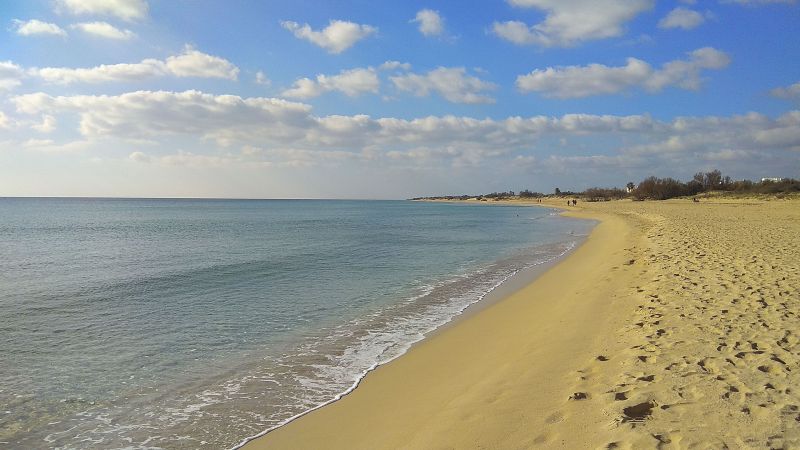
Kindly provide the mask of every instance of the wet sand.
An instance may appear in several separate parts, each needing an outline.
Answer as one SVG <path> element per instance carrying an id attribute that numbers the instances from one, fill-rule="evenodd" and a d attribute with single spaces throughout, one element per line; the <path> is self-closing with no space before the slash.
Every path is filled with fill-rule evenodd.
<path id="1" fill-rule="evenodd" d="M 246 445 L 247 449 L 270 448 L 585 448 L 782 447 L 800 446 L 800 366 L 800 201 L 744 201 L 720 202 L 675 200 L 663 202 L 614 202 L 582 204 L 566 213 L 602 221 L 580 248 L 524 288 L 424 340 L 405 355 L 369 374 L 357 389 L 343 399 L 308 414 Z"/>

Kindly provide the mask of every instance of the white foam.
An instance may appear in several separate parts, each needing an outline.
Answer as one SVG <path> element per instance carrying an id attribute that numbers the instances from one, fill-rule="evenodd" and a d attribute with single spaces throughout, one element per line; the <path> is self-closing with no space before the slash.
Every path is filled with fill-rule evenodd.
<path id="1" fill-rule="evenodd" d="M 348 359 L 362 361 L 373 361 L 368 367 L 354 375 L 347 371 L 360 364 L 315 365 L 318 371 L 330 377 L 320 377 L 329 382 L 333 379 L 348 377 L 352 380 L 350 386 L 330 399 L 281 421 L 277 424 L 258 433 L 247 437 L 231 448 L 231 450 L 240 449 L 249 442 L 265 435 L 311 412 L 338 401 L 355 390 L 366 376 L 378 367 L 390 362 L 406 353 L 413 345 L 419 342 L 432 332 L 455 319 L 471 306 L 481 301 L 489 294 L 522 270 L 551 262 L 565 255 L 576 247 L 577 241 L 569 241 L 563 250 L 554 256 L 539 260 L 505 274 L 500 279 L 489 285 L 488 289 L 480 289 L 480 293 L 474 292 L 480 285 L 458 297 L 463 303 L 453 302 L 429 307 L 424 314 L 400 318 L 400 323 L 395 322 L 379 332 L 370 332 L 366 336 L 374 339 L 361 338 L 356 346 L 348 347 L 336 362 L 340 363 Z M 436 287 L 441 287 L 456 279 L 470 278 L 480 271 L 461 274 L 449 280 L 423 287 L 422 293 L 410 298 L 404 304 L 410 303 L 432 293 Z M 307 387 L 317 391 L 324 390 L 324 385 L 319 385 L 309 378 L 301 378 L 297 380 Z M 421 330 L 419 326 L 428 323 Z M 402 327 L 404 321 L 407 326 Z"/>

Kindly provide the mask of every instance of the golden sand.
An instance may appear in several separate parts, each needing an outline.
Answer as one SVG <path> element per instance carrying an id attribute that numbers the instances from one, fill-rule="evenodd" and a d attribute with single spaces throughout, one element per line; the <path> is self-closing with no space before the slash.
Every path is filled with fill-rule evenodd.
<path id="1" fill-rule="evenodd" d="M 800 201 L 711 203 L 675 200 L 663 202 L 614 202 L 578 205 L 567 214 L 603 220 L 582 246 L 527 287 L 421 342 L 404 356 L 370 373 L 356 390 L 342 400 L 315 411 L 248 444 L 247 448 L 347 449 L 544 448 L 733 448 L 800 447 Z"/>

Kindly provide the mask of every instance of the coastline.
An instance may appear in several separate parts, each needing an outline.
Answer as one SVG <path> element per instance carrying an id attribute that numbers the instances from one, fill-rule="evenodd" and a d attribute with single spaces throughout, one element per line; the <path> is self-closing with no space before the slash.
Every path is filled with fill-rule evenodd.
<path id="1" fill-rule="evenodd" d="M 559 345 L 553 325 L 568 320 L 574 313 L 572 304 L 545 302 L 567 282 L 576 282 L 573 300 L 578 301 L 598 280 L 586 273 L 602 273 L 591 266 L 611 262 L 606 256 L 610 251 L 616 254 L 631 230 L 625 222 L 612 215 L 580 212 L 553 204 L 530 203 L 527 205 L 555 208 L 572 217 L 600 221 L 588 238 L 568 255 L 536 276 L 533 281 L 458 318 L 432 333 L 399 358 L 373 369 L 346 395 L 246 443 L 244 448 L 393 448 L 420 445 L 427 441 L 406 442 L 390 438 L 388 434 L 378 434 L 362 441 L 364 434 L 358 432 L 367 422 L 378 422 L 371 425 L 385 430 L 389 427 L 397 427 L 391 434 L 399 439 L 411 430 L 420 430 L 424 424 L 414 419 L 425 416 L 416 410 L 424 404 L 431 415 L 446 410 L 449 396 L 440 391 L 435 393 L 429 390 L 441 384 L 432 382 L 432 375 L 443 382 L 448 378 L 463 378 L 463 372 L 455 367 L 468 369 L 478 364 L 489 371 L 471 371 L 482 380 L 471 379 L 484 385 L 486 376 L 500 376 L 491 367 L 501 368 L 506 360 L 530 358 L 530 355 L 495 354 L 496 363 L 474 360 L 475 345 L 483 344 L 483 357 L 495 352 L 484 338 L 492 328 L 502 328 L 497 324 L 512 319 L 518 322 L 516 327 L 506 328 L 514 337 L 508 337 L 511 342 L 525 341 L 527 352 L 533 352 Z M 573 339 L 569 347 L 557 358 L 560 367 L 576 353 L 589 351 L 583 344 Z M 523 316 L 532 316 L 532 334 L 520 337 L 519 332 L 527 329 L 520 321 Z M 587 320 L 596 314 L 596 308 L 606 309 L 610 304 L 594 303 L 595 308 L 581 308 Z M 450 360 L 445 368 L 440 363 L 433 374 L 428 370 L 433 360 Z M 403 405 L 400 416 L 386 416 L 385 410 L 397 407 Z M 547 391 L 549 404 L 561 399 L 551 391 Z M 407 397 L 408 386 L 413 386 L 418 395 Z M 451 388 L 446 390 L 463 401 L 465 395 L 459 395 Z M 387 395 L 387 392 L 404 392 L 397 396 Z M 466 387 L 473 382 L 462 381 L 459 385 Z M 342 431 L 343 422 L 353 427 Z M 591 360 L 597 357 L 589 352 L 585 356 Z M 618 253 L 617 262 L 621 262 L 625 256 Z M 484 397 L 483 392 L 472 399 Z M 529 374 L 534 380 L 540 376 Z M 600 321 L 603 327 L 607 325 L 606 321 Z M 461 442 L 470 446 L 476 443 Z M 454 419 L 448 415 L 446 421 Z M 458 361 L 453 360 L 456 352 Z"/>
<path id="2" fill-rule="evenodd" d="M 408 349 L 388 360 L 375 363 L 362 374 L 350 387 L 333 398 L 323 403 L 289 418 L 277 425 L 267 429 L 255 435 L 247 437 L 230 449 L 250 448 L 252 442 L 260 440 L 264 436 L 273 432 L 320 409 L 325 408 L 350 396 L 363 382 L 366 377 L 376 370 L 391 363 L 397 359 L 403 357 L 421 343 L 459 324 L 464 320 L 503 300 L 509 296 L 533 283 L 538 277 L 549 270 L 578 249 L 588 238 L 589 234 L 580 234 L 575 236 L 574 244 L 557 255 L 516 271 L 501 281 L 474 301 L 468 304 L 445 322 L 427 332 L 418 340 L 410 343 Z M 567 212 L 564 207 L 547 204 L 523 204 L 506 204 L 505 206 L 531 206 L 542 207 L 556 211 L 559 216 Z M 576 215 L 572 218 L 599 222 L 591 217 L 580 217 Z M 477 202 L 457 202 L 448 201 L 444 203 L 479 203 Z M 504 206 L 501 202 L 495 206 Z"/>
<path id="3" fill-rule="evenodd" d="M 601 220 L 583 245 L 524 288 L 420 342 L 405 355 L 371 372 L 351 394 L 249 443 L 246 448 L 653 448 L 671 444 L 681 447 L 739 448 L 800 446 L 800 393 L 793 388 L 800 384 L 800 266 L 800 202 L 794 200 L 714 199 L 695 202 L 682 199 L 659 202 L 607 202 L 566 208 L 566 215 Z"/>

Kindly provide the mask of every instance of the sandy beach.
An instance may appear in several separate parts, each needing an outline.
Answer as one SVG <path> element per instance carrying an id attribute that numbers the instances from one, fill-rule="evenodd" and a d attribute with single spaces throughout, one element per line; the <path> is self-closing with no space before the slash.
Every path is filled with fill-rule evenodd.
<path id="1" fill-rule="evenodd" d="M 310 413 L 248 444 L 245 448 L 345 448 L 349 449 L 416 448 L 785 448 L 800 446 L 800 331 L 800 201 L 713 200 L 703 201 L 672 200 L 661 202 L 632 202 L 580 203 L 565 214 L 602 221 L 580 248 L 521 290 L 421 342 L 405 355 L 369 374 L 357 389 L 341 400 Z"/>

